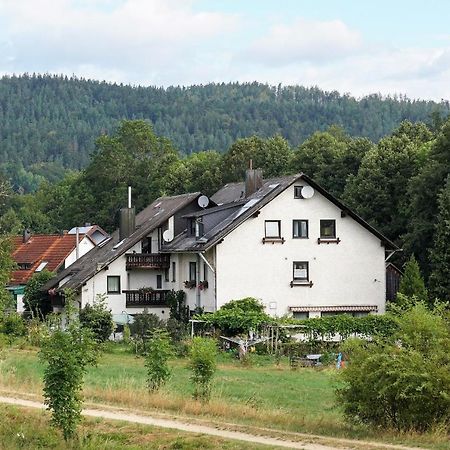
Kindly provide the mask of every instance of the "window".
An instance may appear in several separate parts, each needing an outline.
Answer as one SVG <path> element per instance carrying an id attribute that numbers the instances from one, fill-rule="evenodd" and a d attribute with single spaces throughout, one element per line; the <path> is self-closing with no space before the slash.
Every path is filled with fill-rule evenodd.
<path id="1" fill-rule="evenodd" d="M 308 220 L 293 220 L 293 238 L 308 238 Z"/>
<path id="2" fill-rule="evenodd" d="M 107 293 L 110 294 L 119 294 L 121 293 L 120 282 L 120 276 L 107 276 Z"/>
<path id="3" fill-rule="evenodd" d="M 169 282 L 170 281 L 169 277 L 170 269 L 168 268 L 164 270 L 164 278 L 165 282 Z"/>
<path id="4" fill-rule="evenodd" d="M 320 220 L 320 238 L 325 239 L 335 239 L 336 237 L 336 222 L 333 218 L 332 220 Z"/>
<path id="5" fill-rule="evenodd" d="M 158 289 L 162 289 L 162 275 L 158 274 L 156 278 L 156 288 Z"/>
<path id="6" fill-rule="evenodd" d="M 309 318 L 309 312 L 293 312 L 293 318 L 295 319 L 304 320 Z"/>
<path id="7" fill-rule="evenodd" d="M 197 221 L 195 223 L 195 236 L 198 238 L 202 237 L 204 235 L 204 231 L 203 222 L 200 220 L 202 219 L 197 219 Z"/>
<path id="8" fill-rule="evenodd" d="M 208 265 L 205 263 L 204 262 L 203 269 L 203 280 L 206 281 L 208 280 Z"/>
<path id="9" fill-rule="evenodd" d="M 265 237 L 268 238 L 281 238 L 281 221 L 265 221 Z"/>
<path id="10" fill-rule="evenodd" d="M 304 261 L 294 261 L 293 264 L 293 280 L 296 281 L 309 281 L 309 263 Z"/>
<path id="11" fill-rule="evenodd" d="M 172 262 L 172 282 L 175 282 L 176 280 L 176 262 Z"/>
<path id="12" fill-rule="evenodd" d="M 143 239 L 142 244 L 142 253 L 151 254 L 152 252 L 152 241 L 151 237 L 147 237 Z"/>
<path id="13" fill-rule="evenodd" d="M 302 199 L 303 197 L 301 192 L 304 186 L 296 185 L 298 186 L 294 186 L 294 198 L 298 199 Z"/>
<path id="14" fill-rule="evenodd" d="M 196 227 L 196 223 L 194 218 L 190 218 L 189 220 L 188 218 L 188 235 L 193 236 L 195 235 Z"/>
<path id="15" fill-rule="evenodd" d="M 196 262 L 189 262 L 189 281 L 197 283 L 197 266 Z"/>

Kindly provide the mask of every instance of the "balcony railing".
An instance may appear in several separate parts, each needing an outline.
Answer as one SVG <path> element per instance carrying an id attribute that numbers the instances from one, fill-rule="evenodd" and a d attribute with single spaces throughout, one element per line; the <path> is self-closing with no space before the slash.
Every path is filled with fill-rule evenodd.
<path id="1" fill-rule="evenodd" d="M 134 290 L 125 290 L 123 291 L 126 295 L 126 307 L 142 307 L 163 306 L 167 306 L 167 302 L 166 297 L 170 290 L 154 290 L 150 291 Z"/>
<path id="2" fill-rule="evenodd" d="M 151 253 L 147 254 L 143 253 L 131 253 L 126 255 L 126 270 L 135 269 L 168 269 L 170 266 L 170 255 L 164 254 L 157 254 Z"/>

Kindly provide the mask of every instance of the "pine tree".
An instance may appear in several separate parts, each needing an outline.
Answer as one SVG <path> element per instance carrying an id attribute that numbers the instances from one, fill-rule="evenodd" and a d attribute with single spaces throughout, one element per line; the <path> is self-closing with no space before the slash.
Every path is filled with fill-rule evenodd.
<path id="1" fill-rule="evenodd" d="M 428 297 L 427 292 L 424 281 L 421 275 L 419 266 L 417 261 L 412 254 L 409 260 L 405 266 L 404 273 L 401 280 L 399 289 L 399 293 L 404 295 L 409 298 L 415 297 L 417 300 L 426 301 Z"/>
<path id="2" fill-rule="evenodd" d="M 435 233 L 434 245 L 430 253 L 431 266 L 432 270 L 430 277 L 430 289 L 432 294 L 437 298 L 444 301 L 450 300 L 450 210 L 450 176 L 448 176 L 446 183 L 439 196 L 438 202 L 439 206 L 439 213 L 436 224 Z"/>

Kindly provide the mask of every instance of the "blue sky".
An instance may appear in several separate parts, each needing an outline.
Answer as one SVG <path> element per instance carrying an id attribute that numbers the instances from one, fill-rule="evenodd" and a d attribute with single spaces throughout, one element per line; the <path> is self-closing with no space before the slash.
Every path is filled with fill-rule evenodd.
<path id="1" fill-rule="evenodd" d="M 450 100 L 450 2 L 446 0 L 411 1 L 399 0 L 333 0 L 56 0 L 0 0 L 0 74 L 31 72 L 74 74 L 81 77 L 134 84 L 166 86 L 176 84 L 185 85 L 226 81 L 258 81 L 273 84 L 299 84 L 352 94 L 358 97 L 372 93 L 405 94 L 412 98 L 443 99 Z"/>

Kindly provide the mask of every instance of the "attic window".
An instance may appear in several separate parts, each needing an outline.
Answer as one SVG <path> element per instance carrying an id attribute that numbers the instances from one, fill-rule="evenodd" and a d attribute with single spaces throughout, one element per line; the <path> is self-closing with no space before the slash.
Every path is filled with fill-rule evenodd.
<path id="1" fill-rule="evenodd" d="M 294 198 L 298 199 L 302 199 L 304 198 L 302 194 L 302 190 L 304 186 L 300 185 L 296 185 L 295 187 L 294 185 Z"/>
<path id="2" fill-rule="evenodd" d="M 31 269 L 31 263 L 18 263 L 17 265 L 19 270 L 27 270 Z"/>
<path id="3" fill-rule="evenodd" d="M 35 272 L 40 272 L 47 266 L 48 262 L 46 261 L 42 261 L 36 269 Z"/>

